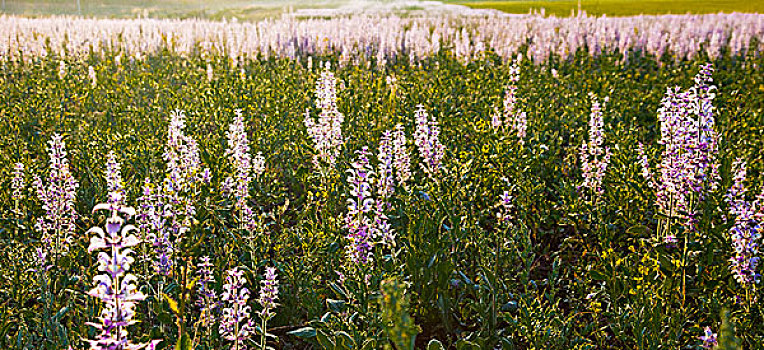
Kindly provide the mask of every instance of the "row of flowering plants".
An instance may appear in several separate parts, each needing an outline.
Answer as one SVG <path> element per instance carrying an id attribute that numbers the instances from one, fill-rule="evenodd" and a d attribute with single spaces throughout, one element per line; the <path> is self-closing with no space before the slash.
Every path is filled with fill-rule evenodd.
<path id="1" fill-rule="evenodd" d="M 759 252 L 763 217 L 762 57 L 688 61 L 635 55 L 623 66 L 620 54 L 592 57 L 581 51 L 569 59 L 537 65 L 519 54 L 506 61 L 490 53 L 467 64 L 446 52 L 426 60 L 392 62 L 382 70 L 339 65 L 337 55 L 298 60 L 250 58 L 232 61 L 224 55 L 153 55 L 130 61 L 115 53 L 78 58 L 40 57 L 32 62 L 8 62 L 0 68 L 0 148 L 0 250 L 0 347 L 27 349 L 81 349 L 454 348 L 568 349 L 573 348 L 697 348 L 736 343 L 753 349 L 762 335 Z"/>

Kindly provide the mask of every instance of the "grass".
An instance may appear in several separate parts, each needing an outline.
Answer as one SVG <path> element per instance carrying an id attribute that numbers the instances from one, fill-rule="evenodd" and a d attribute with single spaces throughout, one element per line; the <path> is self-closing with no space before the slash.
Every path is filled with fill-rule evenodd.
<path id="1" fill-rule="evenodd" d="M 728 13 L 733 12 L 764 13 L 764 1 L 730 0 L 712 0 L 708 1 L 690 0 L 642 0 L 638 1 L 628 0 L 583 0 L 580 7 L 590 15 L 627 16 L 645 14 L 683 14 L 687 13 L 698 14 L 724 12 Z M 528 1 L 524 0 L 514 1 L 454 1 L 456 3 L 479 9 L 494 9 L 509 13 L 527 13 L 532 10 L 544 9 L 547 15 L 568 16 L 579 7 L 579 2 L 572 0 L 546 1 L 534 0 Z"/>

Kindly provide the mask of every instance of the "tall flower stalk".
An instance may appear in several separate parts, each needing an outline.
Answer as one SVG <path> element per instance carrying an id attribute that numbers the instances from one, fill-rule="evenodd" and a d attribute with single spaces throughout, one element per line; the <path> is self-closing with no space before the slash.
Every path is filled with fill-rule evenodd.
<path id="1" fill-rule="evenodd" d="M 258 176 L 263 173 L 265 166 L 265 159 L 260 152 L 253 158 L 250 154 L 250 147 L 245 127 L 244 118 L 240 110 L 236 109 L 233 121 L 229 127 L 227 134 L 228 147 L 226 153 L 234 169 L 234 176 L 226 178 L 223 184 L 223 193 L 231 196 L 234 201 L 234 210 L 239 214 L 239 227 L 242 232 L 245 228 L 250 231 L 254 231 L 257 227 L 257 221 L 253 210 L 248 203 L 250 197 L 249 190 L 249 185 L 254 176 Z"/>
<path id="2" fill-rule="evenodd" d="M 760 260 L 758 256 L 761 237 L 761 233 L 764 229 L 761 219 L 764 203 L 758 198 L 753 201 L 746 200 L 746 190 L 744 182 L 746 178 L 746 162 L 738 158 L 733 164 L 733 183 L 727 194 L 725 199 L 728 205 L 729 213 L 734 219 L 734 223 L 729 232 L 735 254 L 730 259 L 730 270 L 737 281 L 746 291 L 746 295 L 750 298 L 749 289 L 760 281 L 760 274 L 756 271 Z"/>
<path id="3" fill-rule="evenodd" d="M 214 311 L 218 307 L 216 302 L 217 296 L 212 286 L 216 282 L 212 268 L 214 267 L 210 260 L 210 256 L 203 256 L 197 265 L 198 281 L 198 288 L 197 292 L 199 299 L 197 303 L 200 308 L 200 316 L 198 324 L 201 328 L 208 330 L 215 321 Z"/>
<path id="4" fill-rule="evenodd" d="M 501 111 L 497 108 L 492 116 L 491 125 L 496 130 L 503 129 L 514 132 L 520 144 L 524 144 L 524 140 L 527 130 L 527 117 L 525 112 L 520 110 L 517 105 L 517 92 L 520 75 L 520 69 L 518 65 L 520 58 L 512 63 L 509 69 L 509 82 L 506 88 L 505 95 L 503 101 L 503 108 Z"/>
<path id="5" fill-rule="evenodd" d="M 101 333 L 96 340 L 88 340 L 91 350 L 112 350 L 116 349 L 133 350 L 147 348 L 152 349 L 161 341 L 157 340 L 146 343 L 133 344 L 128 338 L 128 327 L 135 323 L 135 305 L 147 297 L 136 288 L 137 277 L 129 272 L 131 266 L 134 261 L 131 248 L 142 242 L 132 232 L 138 231 L 134 225 L 125 225 L 125 220 L 118 215 L 124 213 L 128 218 L 135 215 L 134 209 L 129 207 L 115 207 L 109 203 L 103 203 L 95 206 L 93 211 L 106 210 L 110 212 L 110 217 L 106 220 L 105 230 L 95 226 L 89 230 L 87 234 L 93 234 L 87 252 L 102 250 L 98 255 L 98 270 L 103 273 L 93 278 L 94 287 L 87 294 L 99 299 L 105 304 L 97 323 L 87 322 Z"/>
<path id="6" fill-rule="evenodd" d="M 111 205 L 116 209 L 125 205 L 125 190 L 121 175 L 121 165 L 118 161 L 114 151 L 110 151 L 107 156 L 106 171 L 106 177 L 108 194 L 107 203 Z"/>
<path id="7" fill-rule="evenodd" d="M 250 296 L 250 292 L 244 285 L 246 281 L 241 270 L 235 268 L 227 271 L 225 282 L 221 296 L 221 301 L 228 305 L 223 309 L 219 327 L 220 334 L 227 340 L 233 342 L 231 349 L 236 350 L 241 350 L 246 349 L 245 343 L 250 337 L 254 329 L 250 316 L 251 307 L 247 305 Z"/>
<path id="8" fill-rule="evenodd" d="M 261 321 L 261 350 L 266 350 L 267 322 L 276 315 L 273 310 L 279 305 L 276 302 L 279 293 L 277 276 L 275 267 L 267 267 L 264 281 L 263 279 L 258 301 L 262 308 L 259 314 Z"/>
<path id="9" fill-rule="evenodd" d="M 687 231 L 693 231 L 695 227 L 698 205 L 709 192 L 717 189 L 719 182 L 718 144 L 719 136 L 714 129 L 714 108 L 712 102 L 715 96 L 716 87 L 711 85 L 713 68 L 709 63 L 702 66 L 695 78 L 695 86 L 683 92 L 679 87 L 669 88 L 658 110 L 658 118 L 660 125 L 661 137 L 658 142 L 663 148 L 656 178 L 653 178 L 646 159 L 641 160 L 643 173 L 656 192 L 658 210 L 665 218 L 659 221 L 658 238 L 666 242 L 676 242 L 675 228 L 680 227 Z M 639 155 L 644 158 L 643 153 Z"/>
<path id="10" fill-rule="evenodd" d="M 356 265 L 366 265 L 372 261 L 372 239 L 373 232 L 371 216 L 375 207 L 375 202 L 372 196 L 372 187 L 374 171 L 369 162 L 369 152 L 367 147 L 363 147 L 362 149 L 357 151 L 357 157 L 356 161 L 352 163 L 347 180 L 350 186 L 350 198 L 348 198 L 348 213 L 346 219 L 346 227 L 348 231 L 347 239 L 351 242 L 347 249 L 347 254 L 350 262 Z"/>
<path id="11" fill-rule="evenodd" d="M 342 124 L 344 120 L 344 115 L 337 109 L 336 80 L 334 75 L 330 69 L 330 64 L 327 62 L 316 84 L 316 105 L 320 110 L 320 114 L 316 120 L 310 115 L 310 111 L 306 110 L 304 122 L 309 136 L 313 142 L 316 154 L 313 157 L 313 164 L 324 172 L 334 168 L 344 140 L 342 134 Z"/>
<path id="12" fill-rule="evenodd" d="M 416 130 L 414 136 L 415 143 L 418 148 L 420 156 L 422 160 L 422 167 L 426 174 L 434 179 L 439 173 L 442 166 L 442 160 L 444 156 L 445 147 L 440 142 L 438 138 L 440 131 L 437 120 L 434 117 L 430 118 L 423 105 L 419 104 L 415 116 Z"/>
<path id="13" fill-rule="evenodd" d="M 407 147 L 407 140 L 404 128 L 401 124 L 397 124 L 392 134 L 392 145 L 393 159 L 397 182 L 400 187 L 401 185 L 404 189 L 408 189 L 408 181 L 411 177 L 410 164 L 410 159 Z"/>
<path id="14" fill-rule="evenodd" d="M 37 220 L 35 227 L 42 235 L 42 243 L 51 250 L 55 261 L 61 256 L 68 252 L 69 244 L 72 240 L 75 228 L 75 222 L 78 216 L 75 210 L 76 191 L 79 185 L 72 175 L 70 169 L 63 137 L 59 134 L 54 134 L 48 143 L 49 161 L 49 177 L 46 185 L 39 177 L 35 176 L 33 184 L 37 192 L 37 196 L 41 202 L 45 215 Z"/>
<path id="15" fill-rule="evenodd" d="M 595 201 L 603 194 L 602 182 L 608 165 L 610 161 L 610 152 L 609 147 L 602 147 L 605 140 L 603 129 L 604 125 L 602 111 L 603 107 L 596 96 L 590 95 L 592 102 L 589 124 L 589 136 L 588 140 L 583 142 L 580 149 L 580 158 L 583 181 L 580 187 L 588 189 L 592 194 L 592 200 Z M 605 102 L 608 102 L 606 97 Z"/>
<path id="16" fill-rule="evenodd" d="M 377 158 L 379 163 L 378 168 L 378 172 L 379 176 L 377 186 L 377 190 L 381 201 L 386 202 L 394 192 L 395 188 L 394 165 L 394 157 L 393 148 L 392 131 L 387 130 L 384 131 L 380 141 Z"/>

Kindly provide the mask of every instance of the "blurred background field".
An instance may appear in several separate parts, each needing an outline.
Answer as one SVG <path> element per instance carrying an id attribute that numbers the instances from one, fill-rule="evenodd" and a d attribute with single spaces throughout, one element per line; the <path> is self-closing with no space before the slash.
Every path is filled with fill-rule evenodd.
<path id="1" fill-rule="evenodd" d="M 536 0 L 528 1 L 524 0 L 512 1 L 458 1 L 458 3 L 477 9 L 494 9 L 509 13 L 527 13 L 534 9 L 539 11 L 543 8 L 547 15 L 570 16 L 572 12 L 577 10 L 580 2 L 581 9 L 591 15 L 626 16 L 645 14 L 699 14 L 723 12 L 728 13 L 736 12 L 757 13 L 764 13 L 764 1 L 732 0 L 632 0 L 585 0 L 581 1 L 571 0 L 560 0 L 544 1 Z"/>
<path id="2" fill-rule="evenodd" d="M 427 1 L 409 0 L 367 0 L 363 1 L 341 0 L 309 0 L 305 1 L 291 0 L 217 0 L 213 1 L 191 0 L 9 0 L 2 0 L 2 14 L 33 16 L 66 15 L 81 15 L 91 17 L 135 18 L 140 17 L 165 18 L 204 18 L 216 20 L 233 19 L 253 21 L 276 17 L 288 11 L 326 9 L 338 14 L 362 12 L 391 12 L 403 15 L 421 10 L 430 11 L 434 9 L 457 13 L 466 13 L 475 10 L 496 10 L 504 13 L 523 14 L 533 11 L 542 12 L 548 15 L 569 16 L 579 8 L 579 0 L 518 0 L 502 1 L 468 0 Z M 669 14 L 732 12 L 764 12 L 764 1 L 730 0 L 712 0 L 708 1 L 690 0 L 584 0 L 580 2 L 580 8 L 591 15 L 626 16 L 644 14 Z"/>

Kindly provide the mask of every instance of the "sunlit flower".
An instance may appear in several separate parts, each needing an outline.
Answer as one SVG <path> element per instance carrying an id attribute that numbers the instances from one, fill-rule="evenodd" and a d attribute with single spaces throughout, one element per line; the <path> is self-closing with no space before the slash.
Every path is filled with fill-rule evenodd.
<path id="1" fill-rule="evenodd" d="M 580 151 L 580 158 L 582 174 L 584 180 L 580 187 L 589 189 L 598 197 L 603 194 L 602 182 L 608 165 L 610 160 L 610 151 L 608 147 L 602 147 L 605 139 L 603 128 L 604 124 L 602 114 L 602 106 L 595 95 L 591 95 L 592 103 L 589 125 L 589 136 L 588 141 L 583 141 Z M 605 102 L 608 102 L 606 97 Z"/>
<path id="2" fill-rule="evenodd" d="M 101 210 L 107 210 L 112 215 L 107 219 L 105 230 L 98 227 L 91 228 L 88 232 L 94 234 L 90 241 L 88 252 L 104 250 L 98 253 L 98 270 L 103 273 L 93 278 L 94 287 L 87 294 L 99 299 L 105 304 L 97 323 L 87 322 L 101 333 L 97 340 L 87 340 L 92 350 L 136 349 L 151 348 L 155 347 L 159 340 L 155 340 L 149 343 L 139 344 L 134 344 L 128 340 L 128 327 L 137 322 L 134 320 L 136 303 L 145 299 L 145 295 L 138 290 L 136 285 L 137 277 L 129 273 L 130 267 L 134 260 L 131 256 L 132 252 L 130 248 L 137 245 L 142 241 L 132 233 L 138 229 L 131 225 L 124 225 L 124 220 L 118 214 L 123 214 L 128 217 L 136 215 L 134 209 L 129 207 L 115 207 L 109 203 L 103 203 L 95 206 L 94 211 Z"/>
<path id="3" fill-rule="evenodd" d="M 55 257 L 66 254 L 75 229 L 75 222 L 78 216 L 75 210 L 76 190 L 80 186 L 71 174 L 64 141 L 62 135 L 54 134 L 48 144 L 48 150 L 50 158 L 49 165 L 50 170 L 47 185 L 39 177 L 35 176 L 33 184 L 36 190 L 38 199 L 42 202 L 42 207 L 45 212 L 45 216 L 38 219 L 35 228 L 42 233 L 42 242 L 52 250 Z"/>
<path id="4" fill-rule="evenodd" d="M 419 150 L 420 157 L 422 158 L 422 165 L 423 169 L 428 176 L 436 176 L 439 172 L 442 165 L 441 163 L 444 156 L 444 151 L 445 147 L 441 144 L 438 138 L 440 131 L 437 120 L 433 117 L 431 120 L 423 105 L 418 105 L 415 113 L 416 129 L 414 136 L 415 143 Z"/>
<path id="5" fill-rule="evenodd" d="M 220 320 L 219 331 L 222 336 L 227 340 L 233 342 L 231 349 L 240 350 L 246 348 L 245 342 L 251 337 L 254 327 L 250 318 L 250 313 L 251 307 L 247 305 L 250 296 L 250 292 L 244 285 L 246 281 L 241 270 L 235 268 L 227 271 L 221 300 L 226 306 L 222 311 L 222 316 Z"/>

